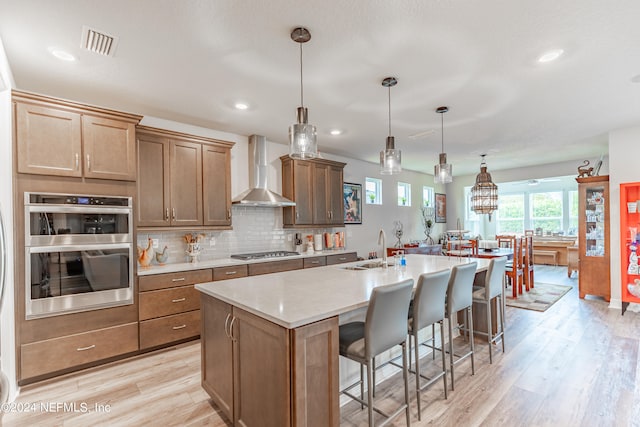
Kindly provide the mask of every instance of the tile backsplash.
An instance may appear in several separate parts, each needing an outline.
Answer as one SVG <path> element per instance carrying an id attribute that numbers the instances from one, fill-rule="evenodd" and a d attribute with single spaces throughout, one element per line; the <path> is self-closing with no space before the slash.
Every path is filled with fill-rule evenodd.
<path id="1" fill-rule="evenodd" d="M 200 244 L 201 250 L 199 260 L 208 260 L 228 257 L 232 254 L 281 250 L 294 250 L 294 233 L 301 233 L 303 237 L 309 234 L 328 232 L 344 231 L 344 227 L 334 228 L 284 229 L 282 222 L 282 208 L 234 206 L 232 208 L 232 230 L 207 230 L 203 231 L 193 230 L 192 234 L 204 234 Z M 147 238 L 158 239 L 158 247 L 154 250 L 162 252 L 165 245 L 169 254 L 167 263 L 187 262 L 188 258 L 185 252 L 187 247 L 183 236 L 190 231 L 143 231 L 137 233 L 137 245 L 146 249 L 148 242 Z"/>

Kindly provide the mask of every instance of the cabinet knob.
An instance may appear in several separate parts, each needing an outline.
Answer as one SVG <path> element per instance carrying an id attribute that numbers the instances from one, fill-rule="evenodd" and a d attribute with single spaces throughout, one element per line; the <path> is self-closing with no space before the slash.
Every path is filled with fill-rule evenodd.
<path id="1" fill-rule="evenodd" d="M 299 214 L 297 210 L 295 213 L 295 218 L 298 219 L 299 219 Z"/>
<path id="2" fill-rule="evenodd" d="M 229 208 L 227 211 L 227 219 L 230 219 L 231 217 L 231 211 Z"/>
<path id="3" fill-rule="evenodd" d="M 176 218 L 176 212 L 175 208 L 172 208 L 172 218 L 175 222 Z"/>
<path id="4" fill-rule="evenodd" d="M 170 217 L 169 219 L 169 209 L 167 206 L 165 213 L 165 221 L 169 221 Z"/>
<path id="5" fill-rule="evenodd" d="M 75 169 L 78 170 L 79 170 L 79 153 L 75 153 Z"/>
<path id="6" fill-rule="evenodd" d="M 91 164 L 90 155 L 88 154 L 86 155 L 87 161 L 87 170 L 90 171 L 91 169 Z"/>

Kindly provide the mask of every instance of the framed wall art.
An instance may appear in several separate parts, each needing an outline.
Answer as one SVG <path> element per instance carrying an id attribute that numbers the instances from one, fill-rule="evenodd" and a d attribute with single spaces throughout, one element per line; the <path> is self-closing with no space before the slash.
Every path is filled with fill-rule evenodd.
<path id="1" fill-rule="evenodd" d="M 362 224 L 362 184 L 350 183 L 345 182 L 343 185 L 344 218 L 344 224 Z"/>
<path id="2" fill-rule="evenodd" d="M 435 223 L 446 223 L 446 194 L 436 193 L 435 196 Z"/>

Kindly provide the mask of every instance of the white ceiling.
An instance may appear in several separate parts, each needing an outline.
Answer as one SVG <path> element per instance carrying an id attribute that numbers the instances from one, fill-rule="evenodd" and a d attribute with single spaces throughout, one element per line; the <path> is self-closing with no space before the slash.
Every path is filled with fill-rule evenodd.
<path id="1" fill-rule="evenodd" d="M 444 104 L 451 109 L 444 117 L 444 145 L 455 175 L 477 172 L 481 153 L 487 153 L 489 171 L 576 159 L 596 160 L 607 151 L 607 131 L 639 123 L 640 117 L 640 84 L 630 80 L 640 74 L 640 0 L 405 0 L 401 1 L 379 0 L 134 0 L 0 0 L 0 32 L 18 88 L 83 102 L 244 135 L 262 134 L 272 141 L 286 143 L 300 98 L 299 46 L 290 39 L 290 31 L 298 25 L 309 28 L 313 39 L 304 45 L 304 101 L 309 110 L 309 122 L 317 126 L 320 151 L 376 162 L 388 132 L 388 91 L 380 85 L 383 77 L 394 76 L 400 81 L 391 91 L 391 128 L 405 168 L 431 173 L 441 146 L 440 117 L 434 110 Z M 120 38 L 114 58 L 104 57 L 79 48 L 83 24 Z M 554 47 L 564 49 L 564 55 L 552 63 L 540 64 L 536 58 Z M 65 49 L 77 57 L 75 62 L 58 61 L 47 50 L 53 46 Z M 241 112 L 232 107 L 237 100 L 247 102 L 251 108 Z M 328 134 L 333 127 L 345 130 L 338 138 Z M 410 138 L 426 130 L 427 136 Z"/>

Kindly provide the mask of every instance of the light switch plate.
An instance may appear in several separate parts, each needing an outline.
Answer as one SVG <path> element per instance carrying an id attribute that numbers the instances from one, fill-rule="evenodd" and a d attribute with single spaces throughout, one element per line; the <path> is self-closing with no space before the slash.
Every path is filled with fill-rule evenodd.
<path id="1" fill-rule="evenodd" d="M 152 239 L 152 247 L 154 248 L 158 248 L 159 246 L 159 239 Z"/>
<path id="2" fill-rule="evenodd" d="M 211 237 L 209 241 L 210 247 L 211 247 L 215 246 L 216 242 L 216 241 L 215 237 Z"/>

